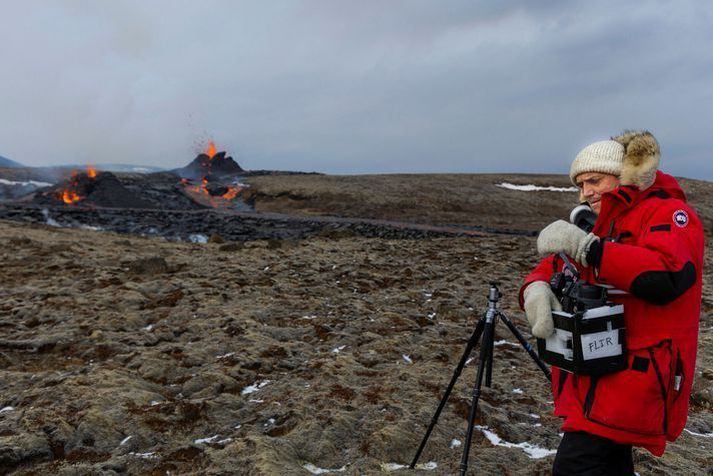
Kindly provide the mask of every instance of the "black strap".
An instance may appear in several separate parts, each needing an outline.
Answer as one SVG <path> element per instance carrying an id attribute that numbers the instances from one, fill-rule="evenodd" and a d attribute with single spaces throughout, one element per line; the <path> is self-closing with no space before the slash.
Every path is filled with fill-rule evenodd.
<path id="1" fill-rule="evenodd" d="M 662 199 L 667 199 L 671 198 L 670 194 L 667 192 L 663 190 L 656 190 L 651 192 L 648 196 L 649 197 L 654 197 Z"/>
<path id="2" fill-rule="evenodd" d="M 587 252 L 586 259 L 588 264 L 593 267 L 598 268 L 600 265 L 603 252 L 604 242 L 600 240 L 597 240 L 592 242 Z"/>
<path id="3" fill-rule="evenodd" d="M 626 201 L 627 203 L 631 203 L 632 199 L 628 193 L 626 193 L 623 189 L 619 189 L 618 191 L 619 195 L 623 197 Z"/>
<path id="4" fill-rule="evenodd" d="M 560 372 L 558 382 L 558 392 L 557 396 L 559 397 L 561 394 L 563 390 L 565 384 L 569 374 L 570 373 L 560 369 Z"/>

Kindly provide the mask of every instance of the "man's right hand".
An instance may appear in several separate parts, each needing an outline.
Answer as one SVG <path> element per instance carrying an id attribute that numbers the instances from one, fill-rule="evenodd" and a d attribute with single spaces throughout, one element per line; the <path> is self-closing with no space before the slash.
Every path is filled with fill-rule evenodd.
<path id="1" fill-rule="evenodd" d="M 561 305 L 551 289 L 549 283 L 542 281 L 535 281 L 528 285 L 523 294 L 525 313 L 532 330 L 532 334 L 539 338 L 547 338 L 553 333 L 554 327 L 552 316 L 552 311 L 558 311 L 562 310 Z"/>

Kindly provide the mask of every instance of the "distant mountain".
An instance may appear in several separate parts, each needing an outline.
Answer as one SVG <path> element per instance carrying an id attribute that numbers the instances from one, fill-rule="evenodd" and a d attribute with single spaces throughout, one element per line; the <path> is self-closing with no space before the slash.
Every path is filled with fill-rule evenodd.
<path id="1" fill-rule="evenodd" d="M 92 164 L 96 170 L 100 171 L 113 172 L 142 173 L 151 173 L 165 171 L 166 169 L 160 167 L 140 165 L 130 164 Z M 87 168 L 87 164 L 80 164 L 78 165 L 62 165 L 61 168 L 69 168 L 83 170 Z"/>
<path id="2" fill-rule="evenodd" d="M 135 173 L 151 173 L 164 171 L 167 169 L 161 167 L 129 164 L 112 163 L 110 164 L 93 164 L 95 169 L 99 171 Z M 69 164 L 65 165 L 59 165 L 44 167 L 30 167 L 30 169 L 43 170 L 61 170 L 65 169 L 69 170 L 74 169 L 79 170 L 83 170 L 87 168 L 88 164 Z M 25 168 L 25 165 L 14 161 L 0 155 L 0 167 L 9 168 Z"/>
<path id="3" fill-rule="evenodd" d="M 18 167 L 24 167 L 23 165 L 19 163 L 2 156 L 0 156 L 0 167 L 9 167 L 13 168 Z"/>

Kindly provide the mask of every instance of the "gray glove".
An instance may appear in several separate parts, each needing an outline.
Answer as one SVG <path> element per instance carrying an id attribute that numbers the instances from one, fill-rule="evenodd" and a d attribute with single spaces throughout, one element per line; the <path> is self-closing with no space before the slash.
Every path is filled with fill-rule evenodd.
<path id="1" fill-rule="evenodd" d="M 523 294 L 525 313 L 532 330 L 533 335 L 540 338 L 547 338 L 553 333 L 554 327 L 553 319 L 551 314 L 553 310 L 558 311 L 562 310 L 561 305 L 552 291 L 549 284 L 544 281 L 534 281 L 526 287 Z"/>
<path id="2" fill-rule="evenodd" d="M 599 241 L 599 237 L 591 233 L 588 234 L 577 226 L 562 220 L 558 220 L 545 227 L 540 233 L 537 240 L 537 246 L 538 252 L 542 255 L 563 252 L 579 263 L 586 267 L 589 266 L 586 259 L 590 247 L 593 242 Z"/>

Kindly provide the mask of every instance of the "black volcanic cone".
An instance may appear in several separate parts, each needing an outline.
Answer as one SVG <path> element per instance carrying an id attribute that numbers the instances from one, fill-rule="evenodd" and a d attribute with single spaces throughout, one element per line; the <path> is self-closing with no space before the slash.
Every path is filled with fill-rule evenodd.
<path id="1" fill-rule="evenodd" d="M 226 151 L 221 151 L 211 157 L 204 153 L 199 154 L 191 163 L 177 171 L 181 177 L 192 179 L 201 179 L 205 178 L 210 181 L 215 178 L 240 174 L 244 171 L 232 157 L 226 155 Z"/>
<path id="2" fill-rule="evenodd" d="M 124 187 L 115 175 L 109 172 L 102 172 L 92 179 L 85 173 L 76 175 L 66 181 L 61 183 L 49 190 L 37 194 L 34 198 L 33 202 L 45 205 L 54 205 L 63 204 L 62 196 L 64 189 L 77 194 L 81 199 L 74 203 L 78 206 L 88 206 L 122 208 L 154 208 L 154 204 L 139 197 L 133 192 Z"/>

